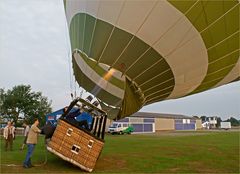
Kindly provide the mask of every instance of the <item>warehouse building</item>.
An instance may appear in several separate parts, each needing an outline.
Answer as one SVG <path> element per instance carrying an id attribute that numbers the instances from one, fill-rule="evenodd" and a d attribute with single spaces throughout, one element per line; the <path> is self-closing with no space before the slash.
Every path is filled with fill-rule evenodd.
<path id="1" fill-rule="evenodd" d="M 191 117 L 183 115 L 172 114 L 154 113 L 142 112 L 138 112 L 128 117 L 124 118 L 115 122 L 120 123 L 130 124 L 133 126 L 135 134 L 136 133 L 143 133 L 154 132 L 170 130 L 194 130 L 201 129 L 202 127 L 202 123 L 201 119 L 198 119 L 194 117 Z M 109 120 L 108 122 L 108 126 L 113 123 L 114 122 Z"/>
<path id="2" fill-rule="evenodd" d="M 170 114 L 156 113 L 142 112 L 138 112 L 128 117 L 126 117 L 120 120 L 113 122 L 115 121 L 108 119 L 107 118 L 106 128 L 106 132 L 108 131 L 108 127 L 114 122 L 114 123 L 119 123 L 128 124 L 132 125 L 134 129 L 134 133 L 148 133 L 161 131 L 172 130 L 194 130 L 201 129 L 202 127 L 202 120 L 194 117 L 184 116 L 186 115 Z M 61 109 L 47 115 L 46 116 L 46 120 L 52 122 L 52 124 L 56 124 L 57 119 L 61 116 L 62 112 L 62 109 Z"/>

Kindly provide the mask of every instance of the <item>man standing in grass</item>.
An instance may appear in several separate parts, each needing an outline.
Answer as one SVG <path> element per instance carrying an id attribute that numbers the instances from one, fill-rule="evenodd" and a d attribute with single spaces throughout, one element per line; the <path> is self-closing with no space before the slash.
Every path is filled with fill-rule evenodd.
<path id="1" fill-rule="evenodd" d="M 5 140 L 6 140 L 5 147 L 6 152 L 8 150 L 8 146 L 10 146 L 10 150 L 12 150 L 14 135 L 15 128 L 13 127 L 10 121 L 8 121 L 7 125 L 4 129 L 3 135 Z"/>
<path id="2" fill-rule="evenodd" d="M 36 119 L 34 119 L 34 122 L 29 131 L 26 143 L 27 143 L 28 150 L 27 151 L 26 157 L 24 162 L 23 165 L 24 168 L 29 168 L 34 166 L 31 163 L 31 157 L 33 153 L 35 146 L 37 143 L 38 138 L 38 134 L 42 132 L 41 131 L 37 126 L 39 125 L 39 121 L 36 117 Z"/>

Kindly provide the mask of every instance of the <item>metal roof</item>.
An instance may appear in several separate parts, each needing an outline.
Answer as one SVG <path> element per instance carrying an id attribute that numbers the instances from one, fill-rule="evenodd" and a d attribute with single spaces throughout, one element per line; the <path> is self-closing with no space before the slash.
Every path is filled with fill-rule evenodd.
<path id="1" fill-rule="evenodd" d="M 177 114 L 173 114 L 159 113 L 143 112 L 137 112 L 133 114 L 129 117 L 137 117 L 152 118 L 167 118 L 171 119 L 169 118 L 174 119 L 197 119 L 197 118 L 184 115 Z"/>

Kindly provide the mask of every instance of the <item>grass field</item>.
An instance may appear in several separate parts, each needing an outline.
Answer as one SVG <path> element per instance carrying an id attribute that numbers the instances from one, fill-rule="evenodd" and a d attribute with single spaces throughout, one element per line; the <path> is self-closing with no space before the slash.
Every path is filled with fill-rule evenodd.
<path id="1" fill-rule="evenodd" d="M 93 173 L 240 173 L 239 162 L 239 131 L 197 131 L 195 132 L 181 131 L 179 132 L 172 132 L 151 134 L 139 135 L 107 135 L 104 149 L 97 163 Z M 1 168 L 0 173 L 79 173 L 83 172 L 78 168 L 69 163 L 62 160 L 54 155 L 47 153 L 47 164 L 42 166 L 37 166 L 30 169 L 25 169 L 21 166 L 26 154 L 26 150 L 20 151 L 19 149 L 23 140 L 23 137 L 17 137 L 14 143 L 14 147 L 13 151 L 4 152 L 4 141 L 1 136 Z M 37 146 L 32 160 L 34 165 L 43 163 L 45 156 L 43 137 L 41 137 Z M 17 164 L 20 166 L 7 166 L 3 164 Z"/>

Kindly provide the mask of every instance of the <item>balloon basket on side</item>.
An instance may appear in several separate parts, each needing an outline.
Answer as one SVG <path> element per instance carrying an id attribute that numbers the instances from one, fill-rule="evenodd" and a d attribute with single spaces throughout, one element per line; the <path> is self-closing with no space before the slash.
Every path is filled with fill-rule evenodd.
<path id="1" fill-rule="evenodd" d="M 77 126 L 72 123 L 68 120 L 64 118 L 60 118 L 57 125 L 56 129 L 50 141 L 47 146 L 48 151 L 52 152 L 59 157 L 75 165 L 88 172 L 92 172 L 100 155 L 104 145 L 104 136 L 106 120 L 106 115 L 97 115 L 93 116 L 93 125 L 91 130 L 87 130 L 83 128 Z"/>

